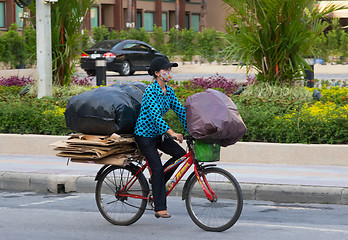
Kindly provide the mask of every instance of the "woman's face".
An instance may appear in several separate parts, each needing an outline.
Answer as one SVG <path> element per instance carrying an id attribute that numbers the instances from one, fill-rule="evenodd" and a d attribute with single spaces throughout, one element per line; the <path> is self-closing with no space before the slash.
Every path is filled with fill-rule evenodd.
<path id="1" fill-rule="evenodd" d="M 158 78 L 164 81 L 164 82 L 168 82 L 172 80 L 173 78 L 171 70 L 171 68 L 167 68 L 169 69 L 162 69 L 159 71 L 155 73 L 157 77 Z"/>

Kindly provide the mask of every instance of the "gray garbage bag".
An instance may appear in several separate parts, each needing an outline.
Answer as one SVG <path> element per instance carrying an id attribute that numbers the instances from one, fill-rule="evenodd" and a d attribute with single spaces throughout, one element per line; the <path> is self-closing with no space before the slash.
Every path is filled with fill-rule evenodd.
<path id="1" fill-rule="evenodd" d="M 187 117 L 187 125 L 188 131 L 194 138 L 202 140 L 209 143 L 217 143 L 224 147 L 234 144 L 241 138 L 243 137 L 247 129 L 242 119 L 234 102 L 227 96 L 221 92 L 212 89 L 208 89 L 204 92 L 195 94 L 187 98 L 185 106 Z"/>
<path id="2" fill-rule="evenodd" d="M 147 85 L 143 83 L 127 83 L 125 84 L 115 84 L 109 87 L 101 87 L 93 90 L 87 91 L 79 95 L 71 97 L 68 101 L 65 113 L 65 118 L 67 127 L 74 131 L 87 134 L 102 135 L 110 135 L 114 133 L 123 134 L 132 134 L 134 131 L 135 124 L 140 111 L 143 93 Z"/>

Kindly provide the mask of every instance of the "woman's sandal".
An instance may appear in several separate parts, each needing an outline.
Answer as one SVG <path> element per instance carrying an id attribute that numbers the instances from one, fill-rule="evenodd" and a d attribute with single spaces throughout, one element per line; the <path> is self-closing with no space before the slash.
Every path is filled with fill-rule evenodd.
<path id="1" fill-rule="evenodd" d="M 164 213 L 154 212 L 155 217 L 158 218 L 169 218 L 172 216 L 168 213 Z"/>

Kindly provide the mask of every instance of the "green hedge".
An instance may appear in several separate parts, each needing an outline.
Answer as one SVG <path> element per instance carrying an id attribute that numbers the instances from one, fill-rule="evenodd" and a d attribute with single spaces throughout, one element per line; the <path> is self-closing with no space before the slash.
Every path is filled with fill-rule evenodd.
<path id="1" fill-rule="evenodd" d="M 254 86 L 249 86 L 248 90 L 239 95 L 229 95 L 238 107 L 240 113 L 248 129 L 246 135 L 240 140 L 242 141 L 286 143 L 311 143 L 334 144 L 348 144 L 348 91 L 346 87 L 327 87 L 316 89 L 325 94 L 320 102 L 308 97 L 315 89 L 306 89 L 302 87 L 306 92 L 299 94 L 293 94 L 290 89 L 288 96 L 278 96 L 266 97 L 272 92 L 276 92 L 275 87 L 263 95 L 258 96 L 250 95 Z M 0 86 L 0 132 L 2 133 L 66 135 L 73 132 L 66 128 L 64 114 L 65 107 L 69 97 L 90 89 L 92 87 L 66 88 L 54 91 L 54 97 L 41 99 L 37 99 L 31 91 L 22 97 L 18 93 L 24 88 L 15 86 L 10 87 Z M 176 85 L 175 83 L 174 88 L 179 99 L 183 104 L 188 96 L 194 93 L 204 91 L 204 88 L 189 89 L 190 84 Z M 168 124 L 175 131 L 184 133 L 182 126 L 174 112 L 169 111 L 164 117 Z M 293 91 L 298 92 L 299 88 Z"/>
<path id="2" fill-rule="evenodd" d="M 2 95 L 0 103 L 0 132 L 3 133 L 26 134 L 36 134 L 59 135 L 66 135 L 72 132 L 65 126 L 64 112 L 65 108 L 59 105 L 59 99 L 55 98 L 45 99 L 39 99 L 27 97 L 11 96 L 6 96 Z"/>

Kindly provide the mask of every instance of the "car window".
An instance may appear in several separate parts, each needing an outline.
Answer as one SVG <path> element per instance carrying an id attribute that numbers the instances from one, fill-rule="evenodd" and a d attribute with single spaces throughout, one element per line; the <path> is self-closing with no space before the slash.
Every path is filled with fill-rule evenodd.
<path id="1" fill-rule="evenodd" d="M 101 42 L 100 42 L 94 45 L 93 48 L 102 49 L 111 49 L 120 42 L 122 41 L 103 41 Z"/>
<path id="2" fill-rule="evenodd" d="M 123 50 L 130 51 L 136 51 L 137 49 L 137 44 L 133 43 L 127 43 L 123 48 Z"/>
<path id="3" fill-rule="evenodd" d="M 138 51 L 143 51 L 147 52 L 150 51 L 151 48 L 143 44 L 138 44 Z"/>

